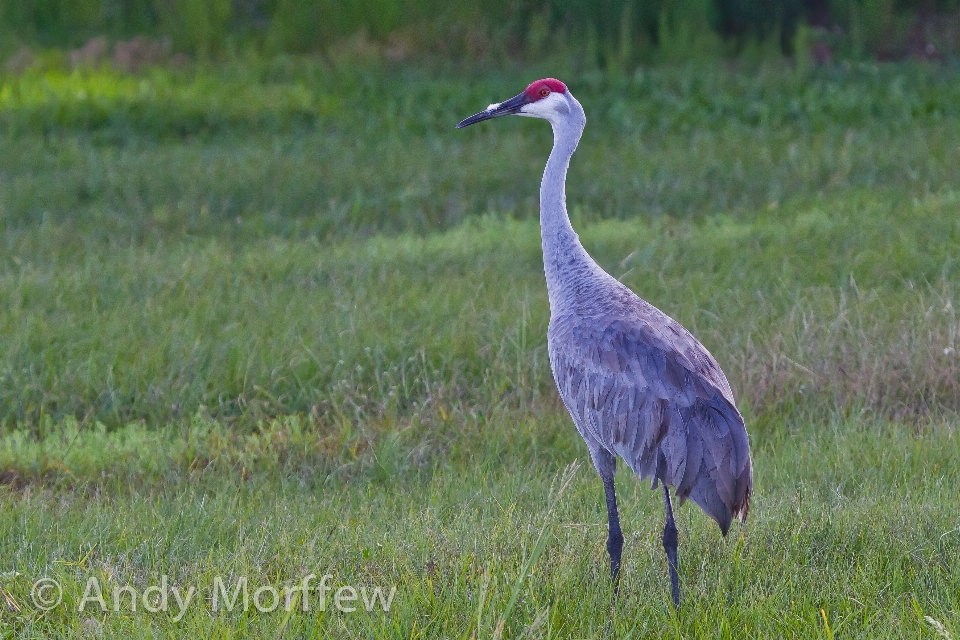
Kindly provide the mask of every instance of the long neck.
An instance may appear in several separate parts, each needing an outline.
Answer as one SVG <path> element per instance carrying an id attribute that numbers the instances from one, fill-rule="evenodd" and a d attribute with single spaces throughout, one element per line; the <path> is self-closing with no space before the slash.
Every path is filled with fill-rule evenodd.
<path id="1" fill-rule="evenodd" d="M 565 194 L 565 181 L 570 159 L 577 146 L 585 124 L 585 117 L 577 102 L 575 110 L 564 118 L 553 123 L 554 145 L 543 174 L 540 197 L 540 219 L 544 267 L 551 307 L 554 312 L 567 292 L 563 284 L 570 281 L 571 272 L 581 271 L 593 263 L 580 244 L 577 235 L 573 229 L 566 209 Z"/>

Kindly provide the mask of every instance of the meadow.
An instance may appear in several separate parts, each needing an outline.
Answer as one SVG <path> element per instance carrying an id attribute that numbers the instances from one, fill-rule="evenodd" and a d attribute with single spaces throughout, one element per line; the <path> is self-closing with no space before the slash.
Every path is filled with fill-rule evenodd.
<path id="1" fill-rule="evenodd" d="M 960 318 L 960 69 L 948 63 L 809 67 L 773 63 L 661 66 L 624 73 L 565 65 L 488 70 L 278 58 L 128 75 L 107 70 L 36 70 L 0 78 L 0 628 L 3 637 L 576 637 L 960 637 Z M 568 202 L 583 243 L 606 269 L 697 334 L 726 370 L 750 431 L 756 491 L 747 525 L 724 538 L 694 505 L 679 509 L 682 609 L 670 609 L 659 494 L 622 471 L 617 478 L 626 543 L 622 589 L 614 596 L 606 570 L 603 494 L 584 447 L 556 395 L 545 352 L 547 312 L 537 221 L 537 188 L 551 139 L 547 125 L 516 117 L 455 132 L 455 122 L 549 74 L 563 78 L 587 110 L 588 127 L 568 177 Z M 310 574 L 331 574 L 335 585 L 397 588 L 389 611 L 212 611 L 216 579 L 284 590 Z M 89 579 L 142 592 L 163 579 L 201 594 L 186 611 L 80 609 Z M 63 603 L 45 612 L 31 598 L 32 584 L 45 576 L 62 585 Z"/>

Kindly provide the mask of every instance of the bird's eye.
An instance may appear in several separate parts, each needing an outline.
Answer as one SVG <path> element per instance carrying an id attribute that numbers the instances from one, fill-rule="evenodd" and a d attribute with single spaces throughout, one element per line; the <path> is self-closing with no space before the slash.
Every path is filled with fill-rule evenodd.
<path id="1" fill-rule="evenodd" d="M 547 97 L 550 93 L 550 89 L 545 87 L 539 91 L 541 97 Z"/>

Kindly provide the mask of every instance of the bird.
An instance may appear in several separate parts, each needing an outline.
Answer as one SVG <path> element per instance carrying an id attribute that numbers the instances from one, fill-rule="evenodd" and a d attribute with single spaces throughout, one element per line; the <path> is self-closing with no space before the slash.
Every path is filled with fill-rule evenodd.
<path id="1" fill-rule="evenodd" d="M 549 360 L 559 394 L 586 446 L 603 484 L 608 520 L 607 548 L 614 591 L 619 589 L 623 540 L 614 482 L 618 457 L 642 480 L 650 479 L 652 491 L 662 484 L 665 520 L 661 542 L 667 557 L 674 611 L 679 609 L 678 540 L 670 487 L 680 507 L 688 497 L 718 524 L 725 537 L 734 518 L 745 523 L 754 481 L 747 431 L 727 378 L 710 352 L 683 326 L 603 270 L 581 244 L 567 213 L 565 187 L 567 171 L 586 124 L 585 111 L 564 83 L 551 77 L 532 82 L 522 93 L 458 122 L 458 129 L 489 119 L 512 115 L 545 119 L 552 125 L 554 143 L 543 173 L 540 192 L 540 223 L 544 268 L 550 312 L 547 336 Z"/>

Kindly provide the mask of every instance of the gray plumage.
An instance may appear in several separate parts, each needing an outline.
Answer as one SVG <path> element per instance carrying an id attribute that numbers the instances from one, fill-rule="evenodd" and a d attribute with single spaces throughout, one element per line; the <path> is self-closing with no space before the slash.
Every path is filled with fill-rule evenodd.
<path id="1" fill-rule="evenodd" d="M 663 541 L 669 559 L 674 605 L 680 605 L 677 569 L 677 537 L 668 487 L 673 487 L 681 503 L 689 497 L 717 522 L 725 535 L 734 516 L 742 522 L 747 515 L 752 487 L 752 469 L 747 434 L 727 379 L 714 358 L 685 328 L 601 269 L 582 246 L 568 219 L 565 201 L 565 180 L 569 162 L 586 124 L 583 109 L 562 83 L 548 78 L 531 84 L 525 92 L 461 122 L 458 127 L 501 115 L 513 114 L 548 119 L 554 130 L 554 145 L 544 172 L 540 193 L 542 248 L 551 315 L 548 331 L 548 352 L 558 390 L 590 452 L 605 487 L 609 521 L 608 549 L 614 581 L 618 580 L 622 542 L 613 481 L 618 456 L 640 477 L 650 479 L 652 488 L 663 482 L 667 519 Z"/>
<path id="2" fill-rule="evenodd" d="M 639 477 L 652 479 L 652 489 L 659 481 L 674 487 L 681 504 L 688 496 L 718 523 L 725 535 L 733 517 L 746 518 L 753 479 L 746 432 L 728 384 L 714 358 L 681 325 L 635 295 L 610 276 L 584 279 L 590 284 L 579 289 L 580 294 L 560 305 L 562 311 L 552 316 L 548 332 L 548 346 L 552 369 L 561 396 L 603 477 L 613 474 L 612 455 L 618 455 Z"/>

